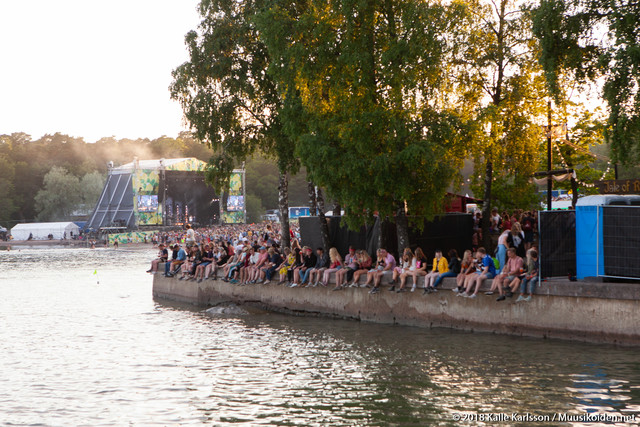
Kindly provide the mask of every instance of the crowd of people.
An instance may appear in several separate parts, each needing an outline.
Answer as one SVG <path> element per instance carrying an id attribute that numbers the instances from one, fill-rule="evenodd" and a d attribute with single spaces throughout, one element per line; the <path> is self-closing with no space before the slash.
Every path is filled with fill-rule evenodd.
<path id="1" fill-rule="evenodd" d="M 424 294 L 436 292 L 445 278 L 455 278 L 457 286 L 453 290 L 461 297 L 476 298 L 485 280 L 493 279 L 488 295 L 498 294 L 497 301 L 503 301 L 519 290 L 520 294 L 518 301 L 530 301 L 538 280 L 538 254 L 523 226 L 519 221 L 498 222 L 498 246 L 495 259 L 482 247 L 466 250 L 461 259 L 455 249 L 450 249 L 445 256 L 441 250 L 436 250 L 433 259 L 429 260 L 421 248 L 405 248 L 398 259 L 384 248 L 377 249 L 374 258 L 365 250 L 352 247 L 343 255 L 335 248 L 328 249 L 301 246 L 297 229 L 291 228 L 291 247 L 280 248 L 278 224 L 244 225 L 224 226 L 195 230 L 188 226 L 185 230 L 160 233 L 152 239 L 158 244 L 159 254 L 147 272 L 156 274 L 164 262 L 164 276 L 197 281 L 216 279 L 240 285 L 275 283 L 291 287 L 331 287 L 335 292 L 350 287 L 367 287 L 371 294 L 379 293 L 383 283 L 389 283 L 389 290 L 397 293 L 417 290 L 423 277 L 421 288 Z M 521 217 L 524 222 L 535 223 L 533 216 L 528 212 L 522 212 Z"/>

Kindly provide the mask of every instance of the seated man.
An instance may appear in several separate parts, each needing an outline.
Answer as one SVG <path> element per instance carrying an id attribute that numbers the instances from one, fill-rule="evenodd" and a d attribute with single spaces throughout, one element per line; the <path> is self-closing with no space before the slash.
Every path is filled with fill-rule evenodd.
<path id="1" fill-rule="evenodd" d="M 148 273 L 154 274 L 157 272 L 159 263 L 166 263 L 168 259 L 168 251 L 165 247 L 165 245 L 161 243 L 158 246 L 159 251 L 157 259 L 153 260 L 151 264 L 151 268 L 146 272 Z"/>
<path id="2" fill-rule="evenodd" d="M 176 243 L 173 248 L 174 252 L 174 259 L 169 263 L 165 263 L 165 276 L 169 277 L 173 277 L 176 272 L 187 259 L 187 255 L 184 249 L 180 245 Z"/>
<path id="3" fill-rule="evenodd" d="M 507 251 L 507 262 L 502 271 L 494 280 L 491 289 L 487 294 L 491 295 L 496 289 L 500 295 L 497 299 L 497 301 L 501 301 L 505 300 L 505 296 L 503 293 L 503 285 L 507 285 L 517 279 L 519 275 L 523 273 L 523 262 L 521 257 L 517 256 L 515 248 L 509 248 Z M 511 296 L 512 294 L 509 289 L 506 296 Z"/>
<path id="4" fill-rule="evenodd" d="M 294 283 L 300 283 L 301 286 L 309 286 L 304 283 L 306 283 L 311 270 L 314 268 L 317 262 L 317 256 L 313 252 L 311 248 L 307 246 L 303 246 L 303 265 L 298 269 L 294 271 Z"/>
<path id="5" fill-rule="evenodd" d="M 311 286 L 315 287 L 318 286 L 320 280 L 325 270 L 329 267 L 330 261 L 328 255 L 324 253 L 324 249 L 319 247 L 316 251 L 316 262 L 313 268 L 309 270 L 308 275 L 305 275 L 305 282 L 308 277 L 309 284 L 314 284 Z"/>
<path id="6" fill-rule="evenodd" d="M 485 279 L 493 279 L 495 276 L 495 265 L 492 257 L 487 254 L 484 247 L 479 247 L 476 253 L 477 264 L 476 277 L 470 278 L 466 289 L 462 296 L 464 297 L 475 298 L 477 297 L 477 293 Z M 469 295 L 469 293 L 475 284 L 475 288 L 473 294 Z"/>

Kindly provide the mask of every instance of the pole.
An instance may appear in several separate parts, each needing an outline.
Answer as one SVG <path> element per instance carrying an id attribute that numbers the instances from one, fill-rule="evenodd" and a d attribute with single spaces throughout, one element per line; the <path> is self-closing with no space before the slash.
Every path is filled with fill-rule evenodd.
<path id="1" fill-rule="evenodd" d="M 551 99 L 548 102 L 548 113 L 547 148 L 547 171 L 549 174 L 547 177 L 547 210 L 551 210 L 552 206 L 552 177 L 551 173 L 552 165 L 552 143 L 551 104 Z"/>

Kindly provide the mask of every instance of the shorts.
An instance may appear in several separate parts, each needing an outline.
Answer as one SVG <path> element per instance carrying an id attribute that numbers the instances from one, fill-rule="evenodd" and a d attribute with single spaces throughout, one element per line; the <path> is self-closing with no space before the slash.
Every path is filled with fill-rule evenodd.
<path id="1" fill-rule="evenodd" d="M 525 231 L 524 234 L 525 234 L 524 241 L 526 243 L 532 243 L 533 241 L 534 234 L 533 231 Z"/>
<path id="2" fill-rule="evenodd" d="M 486 278 L 489 279 L 493 279 L 495 276 L 495 274 L 490 272 L 484 273 L 476 271 L 476 274 L 481 275 L 481 274 L 485 274 Z"/>

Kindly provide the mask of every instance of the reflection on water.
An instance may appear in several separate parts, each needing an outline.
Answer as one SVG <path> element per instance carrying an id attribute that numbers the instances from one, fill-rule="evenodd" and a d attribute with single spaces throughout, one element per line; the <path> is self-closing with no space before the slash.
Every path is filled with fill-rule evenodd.
<path id="1" fill-rule="evenodd" d="M 152 300 L 151 277 L 144 273 L 155 251 L 61 249 L 0 252 L 0 355 L 0 418 L 5 424 L 72 425 L 114 425 L 221 424 L 332 425 L 431 424 L 454 425 L 454 414 L 465 412 L 545 414 L 588 411 L 630 415 L 640 413 L 640 371 L 635 350 L 603 346 L 372 324 L 316 318 L 293 317 L 260 312 L 239 316 L 206 316 L 201 309 Z"/>

